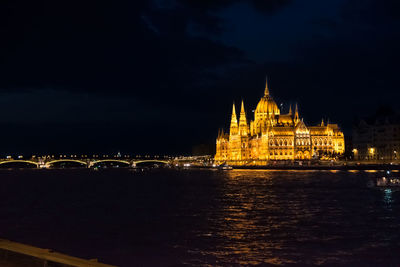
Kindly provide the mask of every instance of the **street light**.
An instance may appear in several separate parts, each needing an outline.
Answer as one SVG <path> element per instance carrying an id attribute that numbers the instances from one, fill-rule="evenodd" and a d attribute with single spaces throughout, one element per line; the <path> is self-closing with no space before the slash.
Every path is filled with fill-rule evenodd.
<path id="1" fill-rule="evenodd" d="M 369 152 L 371 155 L 372 159 L 374 159 L 375 149 L 376 148 L 371 148 L 370 147 Z"/>

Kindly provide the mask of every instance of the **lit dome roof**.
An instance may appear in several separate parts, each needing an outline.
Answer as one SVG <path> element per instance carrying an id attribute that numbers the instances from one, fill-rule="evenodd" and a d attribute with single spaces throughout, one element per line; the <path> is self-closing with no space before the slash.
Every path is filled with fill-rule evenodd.
<path id="1" fill-rule="evenodd" d="M 256 108 L 256 112 L 259 113 L 275 114 L 279 114 L 280 112 L 277 105 L 274 100 L 270 97 L 264 97 L 266 96 L 262 97 L 258 104 Z"/>
<path id="2" fill-rule="evenodd" d="M 266 84 L 264 96 L 262 97 L 257 106 L 255 111 L 256 113 L 273 114 L 279 115 L 280 113 L 280 111 L 276 103 L 269 94 L 269 92 L 268 85 Z"/>

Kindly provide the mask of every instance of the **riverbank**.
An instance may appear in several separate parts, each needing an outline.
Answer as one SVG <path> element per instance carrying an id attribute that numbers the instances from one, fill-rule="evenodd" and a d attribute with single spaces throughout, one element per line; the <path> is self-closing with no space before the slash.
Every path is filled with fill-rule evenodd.
<path id="1" fill-rule="evenodd" d="M 308 165 L 278 164 L 270 164 L 268 165 L 229 165 L 236 169 L 255 169 L 278 170 L 342 170 L 346 171 L 347 170 L 400 170 L 400 165 L 396 164 L 345 164 L 337 165 L 339 164 L 331 165 Z M 192 166 L 188 168 L 214 169 L 218 167 L 202 166 Z"/>
<path id="2" fill-rule="evenodd" d="M 233 166 L 233 168 L 238 169 L 261 169 L 284 170 L 400 170 L 400 165 L 380 164 L 369 164 L 367 165 L 276 165 L 254 166 Z"/>

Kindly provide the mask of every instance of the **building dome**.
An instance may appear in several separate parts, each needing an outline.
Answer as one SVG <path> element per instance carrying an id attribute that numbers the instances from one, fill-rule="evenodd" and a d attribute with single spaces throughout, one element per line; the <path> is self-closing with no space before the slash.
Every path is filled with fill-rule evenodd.
<path id="1" fill-rule="evenodd" d="M 280 111 L 277 105 L 273 99 L 268 95 L 263 97 L 262 97 L 257 106 L 255 112 L 258 113 L 272 115 L 279 115 L 280 113 Z"/>
<path id="2" fill-rule="evenodd" d="M 256 117 L 258 117 L 257 115 L 261 115 L 262 117 L 266 117 L 262 115 L 267 115 L 268 117 L 271 115 L 279 115 L 280 111 L 276 103 L 269 94 L 268 83 L 266 82 L 265 90 L 264 95 L 259 102 L 257 106 L 255 111 Z"/>

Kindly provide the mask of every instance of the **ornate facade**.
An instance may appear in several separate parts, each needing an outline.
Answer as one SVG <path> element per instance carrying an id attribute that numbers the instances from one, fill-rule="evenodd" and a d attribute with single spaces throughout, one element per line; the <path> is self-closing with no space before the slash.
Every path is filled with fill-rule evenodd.
<path id="1" fill-rule="evenodd" d="M 344 136 L 337 124 L 326 124 L 322 121 L 319 125 L 307 127 L 301 118 L 300 120 L 297 104 L 294 113 L 291 108 L 287 114 L 281 114 L 281 111 L 269 93 L 268 84 L 266 84 L 264 95 L 259 102 L 254 113 L 254 119 L 248 125 L 244 105 L 242 100 L 240 114 L 238 122 L 234 104 L 232 113 L 229 133 L 220 130 L 217 136 L 215 162 L 220 163 L 227 162 L 234 165 L 259 165 L 266 164 L 271 160 L 306 160 L 323 157 L 330 158 L 344 153 Z"/>

